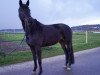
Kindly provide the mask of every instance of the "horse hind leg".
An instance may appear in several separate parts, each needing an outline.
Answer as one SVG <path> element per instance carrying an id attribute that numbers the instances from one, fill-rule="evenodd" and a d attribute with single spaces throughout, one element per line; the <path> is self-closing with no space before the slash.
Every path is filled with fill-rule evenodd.
<path id="1" fill-rule="evenodd" d="M 71 69 L 71 65 L 74 64 L 74 55 L 72 45 L 71 41 L 69 44 L 68 41 L 66 45 L 65 45 L 67 49 L 66 49 L 68 53 L 68 60 L 67 69 L 70 70 Z"/>
<path id="2" fill-rule="evenodd" d="M 69 55 L 68 57 L 68 53 L 64 40 L 60 40 L 60 42 L 59 42 L 64 52 L 65 56 L 65 64 L 64 68 L 67 68 L 68 61 Z"/>

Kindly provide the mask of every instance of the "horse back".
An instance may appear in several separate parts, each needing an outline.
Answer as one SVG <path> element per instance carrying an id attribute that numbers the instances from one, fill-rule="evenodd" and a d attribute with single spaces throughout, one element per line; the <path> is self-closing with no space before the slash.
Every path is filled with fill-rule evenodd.
<path id="1" fill-rule="evenodd" d="M 49 46 L 55 44 L 61 40 L 62 39 L 68 38 L 68 41 L 71 36 L 71 29 L 68 25 L 62 24 L 53 24 L 51 25 L 43 25 L 42 29 L 43 27 L 43 46 Z"/>

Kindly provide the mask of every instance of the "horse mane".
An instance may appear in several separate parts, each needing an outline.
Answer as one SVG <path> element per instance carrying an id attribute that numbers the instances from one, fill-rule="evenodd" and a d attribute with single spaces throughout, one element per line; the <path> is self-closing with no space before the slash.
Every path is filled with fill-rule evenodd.
<path id="1" fill-rule="evenodd" d="M 36 32 L 41 33 L 43 29 L 42 26 L 42 25 L 39 21 L 35 20 L 37 19 L 29 18 L 29 22 L 30 34 L 32 34 Z"/>

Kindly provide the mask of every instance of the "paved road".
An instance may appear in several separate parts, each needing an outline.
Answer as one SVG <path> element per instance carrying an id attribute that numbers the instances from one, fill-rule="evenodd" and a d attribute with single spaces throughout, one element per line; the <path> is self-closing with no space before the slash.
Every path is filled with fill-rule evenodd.
<path id="1" fill-rule="evenodd" d="M 68 71 L 63 68 L 64 62 L 64 55 L 54 57 L 43 59 L 43 70 L 44 70 L 42 75 L 100 75 L 100 47 L 92 49 L 91 49 L 79 52 L 77 52 L 75 53 L 75 57 L 76 63 L 72 66 L 72 70 L 70 71 Z M 32 75 L 33 63 L 32 61 L 28 62 L 22 63 L 17 64 L 4 67 L 0 67 L 0 75 Z"/>

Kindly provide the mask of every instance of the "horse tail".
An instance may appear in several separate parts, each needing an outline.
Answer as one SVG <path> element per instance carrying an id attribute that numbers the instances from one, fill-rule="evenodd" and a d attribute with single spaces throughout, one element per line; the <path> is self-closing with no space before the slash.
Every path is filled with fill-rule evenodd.
<path id="1" fill-rule="evenodd" d="M 71 48 L 70 52 L 71 50 L 70 59 L 71 64 L 74 64 L 75 63 L 74 54 L 72 43 L 71 41 Z"/>
<path id="2" fill-rule="evenodd" d="M 71 64 L 74 64 L 75 63 L 74 54 L 72 41 L 73 35 L 72 29 L 71 31 L 71 36 L 70 41 L 71 39 L 70 44 L 70 60 Z"/>

